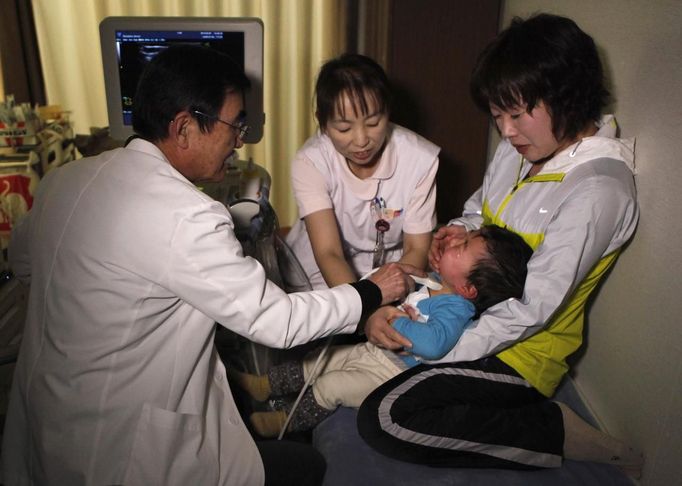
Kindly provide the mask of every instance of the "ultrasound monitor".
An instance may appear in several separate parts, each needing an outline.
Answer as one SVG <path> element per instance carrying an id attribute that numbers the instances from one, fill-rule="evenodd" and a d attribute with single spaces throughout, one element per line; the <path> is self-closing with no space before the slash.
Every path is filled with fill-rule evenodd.
<path id="1" fill-rule="evenodd" d="M 180 43 L 201 45 L 215 49 L 228 55 L 243 68 L 251 83 L 251 87 L 245 96 L 246 122 L 250 128 L 244 143 L 257 143 L 262 137 L 265 118 L 263 108 L 263 25 L 260 19 L 254 18 L 151 17 L 107 17 L 100 24 L 100 36 L 110 134 L 113 138 L 123 140 L 132 135 L 132 104 L 139 76 L 146 65 L 159 52 L 171 45 Z"/>

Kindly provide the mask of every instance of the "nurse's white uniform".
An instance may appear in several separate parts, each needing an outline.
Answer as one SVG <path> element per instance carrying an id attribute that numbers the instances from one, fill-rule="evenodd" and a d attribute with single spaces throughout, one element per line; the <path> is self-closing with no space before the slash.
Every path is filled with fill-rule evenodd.
<path id="1" fill-rule="evenodd" d="M 10 260 L 17 277 L 31 284 L 28 318 L 11 393 L 2 450 L 5 484 L 256 485 L 264 483 L 264 470 L 255 444 L 240 418 L 213 344 L 215 321 L 248 338 L 272 347 L 288 347 L 336 332 L 354 332 L 362 309 L 359 295 L 349 284 L 317 293 L 287 295 L 266 279 L 263 269 L 254 259 L 245 258 L 232 230 L 232 220 L 225 207 L 206 196 L 174 169 L 154 145 L 137 139 L 127 147 L 70 163 L 49 173 L 39 187 L 33 209 L 12 234 Z"/>
<path id="2" fill-rule="evenodd" d="M 403 233 L 418 234 L 431 232 L 436 224 L 436 179 L 439 147 L 415 133 L 398 125 L 390 124 L 385 147 L 375 173 L 366 179 L 360 179 L 351 172 L 344 157 L 335 149 L 331 140 L 327 135 L 319 133 L 308 140 L 296 155 L 292 164 L 292 184 L 298 207 L 299 218 L 287 236 L 287 240 L 315 289 L 326 288 L 326 283 L 316 263 L 303 218 L 308 215 L 324 209 L 333 209 L 346 256 L 358 279 L 373 268 L 373 252 L 376 241 L 375 220 L 369 208 L 375 196 L 384 200 L 388 209 L 399 210 L 390 222 L 390 229 L 383 235 L 386 251 L 384 262 L 397 261 L 402 257 Z"/>

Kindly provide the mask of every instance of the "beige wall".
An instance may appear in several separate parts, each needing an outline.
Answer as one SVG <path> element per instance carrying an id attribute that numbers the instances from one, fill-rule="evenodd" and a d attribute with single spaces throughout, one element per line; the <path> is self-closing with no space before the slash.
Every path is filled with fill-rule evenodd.
<path id="1" fill-rule="evenodd" d="M 505 0 L 502 23 L 506 26 L 514 15 L 524 16 L 540 11 L 569 16 L 594 38 L 604 56 L 616 101 L 615 110 L 623 137 L 636 137 L 637 184 L 641 211 L 641 221 L 633 241 L 623 254 L 600 292 L 590 312 L 587 349 L 576 369 L 576 383 L 606 430 L 614 435 L 626 439 L 644 450 L 647 462 L 641 484 L 667 486 L 681 483 L 682 473 L 682 288 L 682 174 L 681 156 L 682 150 L 682 2 L 676 0 Z"/>

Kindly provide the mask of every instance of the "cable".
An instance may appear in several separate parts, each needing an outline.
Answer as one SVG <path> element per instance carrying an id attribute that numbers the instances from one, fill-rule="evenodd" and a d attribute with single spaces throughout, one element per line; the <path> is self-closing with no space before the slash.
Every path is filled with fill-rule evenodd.
<path id="1" fill-rule="evenodd" d="M 279 433 L 277 440 L 281 440 L 288 427 L 291 420 L 304 394 L 316 376 L 316 372 L 322 359 L 326 353 L 330 345 L 334 338 L 332 334 L 327 340 L 319 355 L 318 356 L 309 376 L 305 382 L 294 403 Z"/>
<path id="2" fill-rule="evenodd" d="M 335 336 L 330 335 L 317 358 L 308 378 L 305 382 L 303 387 L 299 393 L 279 433 L 277 440 L 281 440 L 304 394 L 316 376 L 316 372 L 322 359 L 326 353 Z M 374 268 L 360 279 L 363 280 L 367 278 L 380 268 Z"/>

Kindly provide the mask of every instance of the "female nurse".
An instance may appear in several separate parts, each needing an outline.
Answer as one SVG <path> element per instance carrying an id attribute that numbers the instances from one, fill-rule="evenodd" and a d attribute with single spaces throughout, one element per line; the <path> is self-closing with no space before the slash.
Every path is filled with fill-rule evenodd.
<path id="1" fill-rule="evenodd" d="M 582 459 L 636 468 L 641 467 L 641 456 L 621 442 L 589 426 L 564 405 L 549 400 L 568 369 L 566 360 L 582 343 L 584 308 L 586 301 L 632 235 L 639 217 L 635 190 L 633 141 L 617 139 L 614 117 L 600 115 L 609 95 L 603 84 L 603 70 L 592 38 L 568 18 L 542 14 L 523 20 L 517 18 L 482 53 L 473 74 L 472 92 L 477 105 L 490 113 L 502 138 L 480 188 L 465 204 L 464 214 L 436 233 L 430 254 L 431 265 L 437 270 L 443 249 L 481 225 L 494 223 L 520 234 L 533 248 L 523 297 L 494 305 L 466 330 L 458 343 L 440 363 L 413 368 L 377 389 L 362 405 L 359 418 L 360 434 L 374 447 L 389 456 L 413 462 L 452 466 L 520 468 L 559 467 L 563 458 Z M 392 348 L 409 344 L 386 325 L 386 317 L 395 312 L 389 308 L 378 310 L 365 327 L 369 340 Z"/>
<path id="2" fill-rule="evenodd" d="M 385 262 L 400 261 L 422 269 L 426 267 L 432 232 L 435 226 L 435 178 L 438 166 L 439 147 L 411 131 L 389 121 L 391 96 L 387 75 L 376 62 L 364 55 L 346 54 L 323 64 L 316 81 L 316 117 L 320 128 L 318 133 L 309 139 L 297 153 L 292 164 L 292 183 L 300 218 L 287 236 L 287 241 L 302 265 L 313 287 L 319 289 L 357 281 L 359 277 Z"/>

